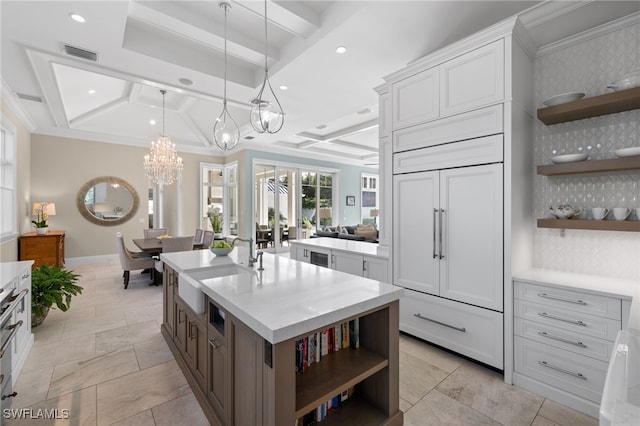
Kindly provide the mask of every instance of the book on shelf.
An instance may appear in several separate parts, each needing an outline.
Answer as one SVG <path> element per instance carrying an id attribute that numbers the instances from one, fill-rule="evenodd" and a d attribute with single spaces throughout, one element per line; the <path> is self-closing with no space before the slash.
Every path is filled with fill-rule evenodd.
<path id="1" fill-rule="evenodd" d="M 360 319 L 356 318 L 349 322 L 349 324 L 350 346 L 355 349 L 359 348 L 359 320 Z"/>
<path id="2" fill-rule="evenodd" d="M 296 341 L 296 372 L 300 374 L 304 373 L 313 363 L 320 362 L 322 357 L 338 351 L 341 349 L 351 348 L 355 349 L 359 347 L 358 331 L 358 318 L 354 320 L 330 327 L 314 334 L 309 335 Z"/>

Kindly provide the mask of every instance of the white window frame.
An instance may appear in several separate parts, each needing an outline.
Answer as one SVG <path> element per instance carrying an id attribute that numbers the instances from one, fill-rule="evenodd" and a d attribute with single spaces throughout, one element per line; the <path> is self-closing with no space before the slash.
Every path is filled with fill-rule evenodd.
<path id="1" fill-rule="evenodd" d="M 1 207 L 2 215 L 9 214 L 12 216 L 9 229 L 0 229 L 0 243 L 16 239 L 18 235 L 18 220 L 17 197 L 17 130 L 14 124 L 3 114 L 1 114 L 1 129 L 5 143 L 4 148 L 4 152 L 0 152 L 0 174 L 7 173 L 7 168 L 11 168 L 10 175 L 11 185 L 5 188 L 5 180 L 0 178 L 0 183 L 3 191 L 6 189 L 12 192 L 9 198 L 9 206 L 2 203 Z"/>
<path id="2" fill-rule="evenodd" d="M 380 180 L 378 174 L 366 173 L 361 173 L 361 177 L 360 182 L 361 188 L 360 192 L 361 204 L 360 202 L 361 210 L 360 219 L 361 223 L 364 223 L 364 219 L 370 218 L 369 213 L 371 209 L 376 209 L 379 211 L 380 200 L 379 195 L 379 186 Z M 371 207 L 364 207 L 364 199 L 363 192 L 374 192 L 376 201 L 375 206 Z M 372 182 L 375 182 L 375 188 L 370 187 Z M 380 224 L 376 219 L 376 223 L 379 229 Z"/>
<path id="3" fill-rule="evenodd" d="M 204 187 L 221 186 L 223 190 L 222 200 L 223 208 L 223 235 L 230 236 L 230 226 L 229 213 L 231 209 L 229 195 L 231 187 L 238 187 L 238 161 L 224 164 L 200 162 L 200 212 L 204 212 L 208 207 L 203 197 Z M 205 169 L 218 169 L 222 170 L 223 176 L 223 184 L 205 184 L 204 179 L 205 173 Z M 209 224 L 208 219 L 200 214 L 199 222 L 202 229 L 207 229 Z M 235 182 L 229 182 L 227 171 L 231 169 L 235 169 Z M 239 193 L 236 191 L 235 205 L 234 211 L 238 212 Z M 239 224 L 239 216 L 237 219 Z"/>

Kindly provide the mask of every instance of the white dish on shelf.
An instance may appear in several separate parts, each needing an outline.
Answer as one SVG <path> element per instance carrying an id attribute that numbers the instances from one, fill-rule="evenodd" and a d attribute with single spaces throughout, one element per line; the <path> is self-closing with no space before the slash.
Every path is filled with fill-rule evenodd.
<path id="1" fill-rule="evenodd" d="M 640 71 L 637 71 L 626 75 L 622 77 L 618 80 L 611 83 L 606 88 L 616 91 L 628 89 L 640 86 Z"/>
<path id="2" fill-rule="evenodd" d="M 624 148 L 614 151 L 614 154 L 618 157 L 625 157 L 636 156 L 640 155 L 640 147 L 631 147 L 629 148 Z"/>
<path id="3" fill-rule="evenodd" d="M 588 158 L 589 154 L 587 153 L 580 153 L 576 154 L 572 154 L 560 155 L 551 157 L 551 161 L 556 164 L 565 163 L 577 162 L 584 161 Z"/>
<path id="4" fill-rule="evenodd" d="M 585 93 L 575 92 L 571 92 L 573 93 L 568 93 L 560 94 L 544 100 L 542 104 L 548 107 L 566 103 L 574 101 L 581 99 L 585 96 Z"/>

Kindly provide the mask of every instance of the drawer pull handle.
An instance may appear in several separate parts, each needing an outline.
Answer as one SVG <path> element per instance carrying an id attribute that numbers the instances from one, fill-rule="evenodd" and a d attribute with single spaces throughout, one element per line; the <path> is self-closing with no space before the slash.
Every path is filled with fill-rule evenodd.
<path id="1" fill-rule="evenodd" d="M 587 348 L 587 346 L 581 342 L 575 342 L 568 339 L 562 338 L 563 337 L 554 336 L 543 331 L 539 331 L 538 334 L 544 337 L 563 342 L 577 346 L 584 348 Z"/>
<path id="2" fill-rule="evenodd" d="M 562 301 L 570 303 L 578 304 L 583 305 L 587 305 L 587 303 L 582 300 L 578 299 L 572 299 L 559 296 L 552 296 L 545 293 L 538 293 L 538 297 L 546 298 L 554 300 Z"/>
<path id="3" fill-rule="evenodd" d="M 209 342 L 213 349 L 218 349 L 221 345 L 215 338 L 214 339 L 210 339 Z"/>
<path id="4" fill-rule="evenodd" d="M 419 313 L 414 314 L 414 316 L 418 318 L 438 324 L 446 327 L 454 329 L 461 332 L 466 332 L 466 328 L 464 327 L 459 327 L 448 324 L 429 318 L 423 316 Z"/>
<path id="5" fill-rule="evenodd" d="M 557 320 L 574 324 L 582 326 L 586 326 L 588 325 L 584 322 L 580 320 L 573 320 L 560 317 L 547 314 L 546 312 L 539 312 L 538 315 L 548 318 Z"/>
<path id="6" fill-rule="evenodd" d="M 583 380 L 587 380 L 586 376 L 580 373 L 576 373 L 559 367 L 548 364 L 546 361 L 539 361 L 539 364 L 547 368 L 548 368 L 564 373 Z"/>

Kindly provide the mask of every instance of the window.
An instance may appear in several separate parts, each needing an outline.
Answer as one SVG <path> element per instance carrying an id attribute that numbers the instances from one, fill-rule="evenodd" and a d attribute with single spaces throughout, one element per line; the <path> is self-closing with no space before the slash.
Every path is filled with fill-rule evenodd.
<path id="1" fill-rule="evenodd" d="M 208 216 L 208 212 L 216 210 L 220 211 L 223 215 L 222 232 L 225 235 L 238 235 L 238 194 L 237 171 L 237 163 L 234 162 L 227 165 L 219 165 L 207 163 L 201 163 L 201 228 L 207 230 L 214 230 Z"/>
<path id="2" fill-rule="evenodd" d="M 361 223 L 364 224 L 372 223 L 377 229 L 378 205 L 378 190 L 377 185 L 378 175 L 366 174 L 361 174 Z"/>
<path id="3" fill-rule="evenodd" d="M 16 140 L 15 136 L 16 132 L 15 128 L 3 114 L 2 116 L 2 124 L 0 128 L 0 210 L 2 213 L 0 221 L 0 241 L 3 242 L 15 237 L 17 233 L 16 202 Z"/>

